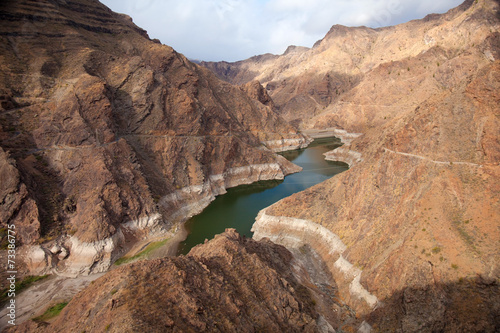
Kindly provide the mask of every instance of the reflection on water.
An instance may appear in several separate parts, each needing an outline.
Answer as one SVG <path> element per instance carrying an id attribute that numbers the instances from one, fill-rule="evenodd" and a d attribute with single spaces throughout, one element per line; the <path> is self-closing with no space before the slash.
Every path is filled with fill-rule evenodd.
<path id="1" fill-rule="evenodd" d="M 227 228 L 235 228 L 240 234 L 248 237 L 252 236 L 251 228 L 259 211 L 286 197 L 319 183 L 349 168 L 346 163 L 326 161 L 323 154 L 341 145 L 340 140 L 333 138 L 316 139 L 307 149 L 291 151 L 281 153 L 284 157 L 303 168 L 302 172 L 290 175 L 281 180 L 262 181 L 248 185 L 243 185 L 229 189 L 226 194 L 219 196 L 200 214 L 187 221 L 185 226 L 189 233 L 187 239 L 180 245 L 179 254 L 186 254 L 193 247 L 198 244 L 203 243 L 205 239 L 211 239 L 217 234 L 222 233 Z"/>

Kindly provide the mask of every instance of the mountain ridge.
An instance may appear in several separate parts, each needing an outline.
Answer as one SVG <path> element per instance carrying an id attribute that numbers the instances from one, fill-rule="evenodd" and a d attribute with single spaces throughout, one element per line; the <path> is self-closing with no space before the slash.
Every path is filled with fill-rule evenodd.
<path id="1" fill-rule="evenodd" d="M 272 149 L 292 149 L 308 143 L 308 139 L 286 122 L 271 108 L 248 96 L 245 91 L 219 80 L 209 71 L 192 63 L 169 47 L 150 40 L 146 32 L 135 25 L 129 17 L 114 13 L 97 1 L 50 2 L 25 1 L 0 4 L 0 36 L 2 40 L 0 86 L 2 105 L 0 123 L 0 148 L 2 159 L 2 179 L 11 179 L 15 182 L 2 182 L 0 208 L 2 229 L 14 222 L 18 230 L 18 245 L 26 265 L 18 270 L 31 274 L 53 271 L 71 275 L 106 270 L 136 239 L 172 235 L 188 217 L 198 212 L 228 187 L 259 180 L 281 178 L 300 169 L 273 153 Z"/>
<path id="2" fill-rule="evenodd" d="M 459 28 L 459 35 L 449 29 L 454 21 L 464 21 L 471 12 L 478 16 L 485 15 L 482 19 L 494 25 L 495 19 L 490 8 L 496 4 L 493 0 L 487 4 L 468 1 L 444 14 L 432 14 L 432 20 L 426 18 L 390 27 L 379 28 L 332 26 L 329 32 L 308 51 L 298 54 L 285 54 L 262 61 L 252 58 L 234 63 L 220 63 L 220 70 L 217 63 L 201 63 L 213 70 L 219 77 L 235 84 L 243 84 L 250 80 L 257 80 L 266 87 L 283 117 L 304 129 L 317 127 L 324 128 L 324 124 L 315 125 L 315 117 L 323 113 L 332 113 L 332 108 L 341 106 L 342 99 L 352 100 L 350 94 L 364 76 L 382 65 L 388 72 L 411 68 L 411 64 L 404 64 L 412 57 L 418 57 L 427 52 L 442 53 L 433 64 L 445 62 L 448 56 L 453 56 L 453 49 L 478 48 L 471 46 L 480 43 L 483 37 L 469 34 L 476 28 L 464 29 L 467 22 Z M 347 124 L 337 124 L 350 132 L 360 132 L 355 128 L 346 128 Z M 300 115 L 305 109 L 306 119 Z M 470 38 L 479 38 L 475 42 Z M 344 35 L 349 31 L 349 36 Z"/>

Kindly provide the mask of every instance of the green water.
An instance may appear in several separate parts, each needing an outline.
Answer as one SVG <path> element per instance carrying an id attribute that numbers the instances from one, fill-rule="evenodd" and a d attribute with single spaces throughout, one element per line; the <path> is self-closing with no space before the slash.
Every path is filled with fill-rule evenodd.
<path id="1" fill-rule="evenodd" d="M 202 243 L 207 239 L 212 239 L 215 235 L 223 232 L 227 228 L 234 228 L 242 235 L 252 237 L 251 228 L 259 211 L 264 208 L 269 206 L 283 198 L 312 186 L 348 169 L 347 163 L 326 161 L 323 154 L 341 145 L 340 140 L 335 138 L 324 138 L 315 140 L 308 148 L 281 153 L 284 157 L 303 168 L 302 172 L 290 175 L 281 180 L 262 181 L 248 185 L 243 185 L 229 189 L 226 194 L 219 196 L 200 214 L 187 221 L 185 226 L 189 234 L 186 240 L 180 244 L 178 254 L 187 254 L 192 247 Z"/>

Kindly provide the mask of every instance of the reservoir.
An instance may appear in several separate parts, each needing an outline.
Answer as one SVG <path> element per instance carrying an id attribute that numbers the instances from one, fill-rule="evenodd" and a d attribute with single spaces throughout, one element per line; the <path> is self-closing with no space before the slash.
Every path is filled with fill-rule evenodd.
<path id="1" fill-rule="evenodd" d="M 242 235 L 252 238 L 251 228 L 259 211 L 286 197 L 310 187 L 348 169 L 348 165 L 341 162 L 326 161 L 323 154 L 340 146 L 342 142 L 336 138 L 322 138 L 314 140 L 307 148 L 280 153 L 284 157 L 303 168 L 301 172 L 286 176 L 284 180 L 275 180 L 263 181 L 228 189 L 226 194 L 218 196 L 203 212 L 187 221 L 185 227 L 188 232 L 186 240 L 179 245 L 178 254 L 187 254 L 191 248 L 199 244 L 204 243 L 205 239 L 211 239 L 217 234 L 223 233 L 226 228 L 234 228 Z"/>

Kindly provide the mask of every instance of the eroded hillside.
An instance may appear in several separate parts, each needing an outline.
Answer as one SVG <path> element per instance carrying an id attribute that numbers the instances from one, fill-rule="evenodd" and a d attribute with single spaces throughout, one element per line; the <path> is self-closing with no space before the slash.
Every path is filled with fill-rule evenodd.
<path id="1" fill-rule="evenodd" d="M 298 168 L 270 151 L 294 148 L 308 143 L 307 139 L 275 113 L 273 109 L 246 94 L 244 90 L 221 81 L 209 71 L 190 62 L 171 48 L 149 39 L 146 32 L 134 25 L 129 17 L 114 13 L 96 0 L 65 2 L 43 1 L 9 1 L 0 3 L 0 96 L 1 101 L 0 124 L 0 222 L 3 231 L 9 223 L 16 226 L 18 247 L 24 245 L 25 269 L 33 273 L 55 270 L 61 274 L 76 274 L 103 271 L 136 240 L 156 236 L 168 236 L 188 217 L 202 210 L 216 195 L 224 192 L 227 187 L 259 180 L 281 178 Z M 250 93 L 260 87 L 250 87 L 246 90 Z"/>
<path id="2" fill-rule="evenodd" d="M 497 332 L 500 328 L 500 202 L 500 54 L 498 1 L 488 0 L 468 1 L 447 13 L 383 29 L 335 27 L 311 49 L 291 47 L 281 56 L 263 55 L 235 64 L 208 64 L 222 77 L 244 86 L 237 88 L 220 81 L 169 48 L 150 41 L 138 27 L 94 2 L 75 2 L 55 7 L 52 2 L 24 2 L 2 7 L 2 18 L 16 23 L 2 26 L 3 49 L 1 135 L 2 217 L 22 226 L 21 240 L 46 244 L 29 255 L 43 267 L 84 267 L 83 272 L 104 270 L 125 240 L 163 229 L 203 207 L 213 195 L 244 181 L 281 177 L 294 168 L 260 145 L 264 141 L 273 150 L 300 145 L 307 141 L 273 111 L 306 129 L 339 135 L 347 145 L 327 154 L 328 159 L 348 161 L 352 169 L 262 210 L 253 228 L 256 240 L 265 237 L 289 248 L 295 257 L 279 246 L 245 240 L 230 232 L 194 249 L 190 256 L 137 263 L 114 270 L 80 293 L 51 325 L 29 322 L 19 330 L 65 331 L 69 329 L 154 330 L 173 329 L 212 330 L 296 330 L 327 331 L 331 329 L 392 332 Z M 313 281 L 297 278 L 302 268 L 295 260 L 308 253 L 308 264 L 322 266 L 339 290 L 316 289 Z M 27 13 L 35 7 L 51 14 L 42 19 Z M 27 23 L 44 25 L 35 34 Z M 318 293 L 338 303 L 322 302 Z M 35 44 L 37 56 L 27 47 Z M 68 235 L 52 241 L 47 237 Z"/>
<path id="3" fill-rule="evenodd" d="M 306 243 L 313 246 L 330 268 L 349 303 L 359 312 L 370 316 L 369 324 L 376 330 L 412 332 L 435 331 L 498 331 L 500 260 L 500 202 L 500 120 L 500 55 L 498 5 L 497 1 L 466 1 L 463 5 L 443 15 L 435 15 L 395 27 L 380 29 L 333 27 L 327 36 L 312 49 L 301 53 L 304 58 L 308 52 L 339 68 L 344 64 L 356 78 L 354 86 L 334 99 L 301 125 L 319 130 L 335 128 L 363 134 L 349 145 L 327 154 L 327 158 L 351 162 L 350 170 L 321 184 L 285 199 L 260 213 L 254 228 L 256 238 L 267 237 L 290 248 Z M 290 75 L 286 82 L 309 82 L 302 76 L 294 76 L 287 70 L 279 75 Z M 293 113 L 286 103 L 280 105 L 289 119 L 293 119 Z M 316 97 L 309 90 L 303 93 L 311 100 Z M 325 69 L 314 60 L 310 65 Z M 276 90 L 270 94 L 274 97 L 280 93 Z M 360 49 L 350 49 L 355 43 Z M 339 59 L 339 48 L 344 50 Z"/>

